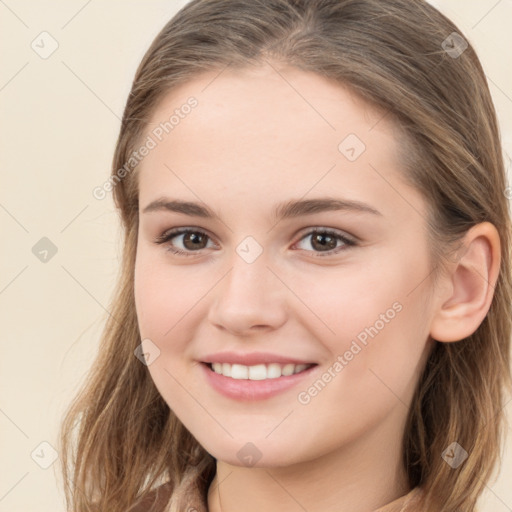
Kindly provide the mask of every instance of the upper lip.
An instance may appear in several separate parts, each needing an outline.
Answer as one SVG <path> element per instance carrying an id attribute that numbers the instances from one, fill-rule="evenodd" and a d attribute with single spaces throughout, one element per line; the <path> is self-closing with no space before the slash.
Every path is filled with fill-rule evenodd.
<path id="1" fill-rule="evenodd" d="M 247 366 L 251 366 L 261 364 L 268 364 L 272 363 L 285 364 L 316 364 L 311 361 L 302 360 L 297 358 L 264 352 L 244 353 L 246 354 L 231 352 L 220 352 L 213 354 L 204 356 L 200 361 L 207 363 L 218 363 L 239 364 Z"/>

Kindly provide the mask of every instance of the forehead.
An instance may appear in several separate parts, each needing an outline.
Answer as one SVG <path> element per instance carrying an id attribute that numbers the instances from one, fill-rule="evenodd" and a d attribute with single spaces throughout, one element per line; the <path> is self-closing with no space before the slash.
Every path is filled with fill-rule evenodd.
<path id="1" fill-rule="evenodd" d="M 171 91 L 160 101 L 147 126 L 146 135 L 155 139 L 156 145 L 140 164 L 140 201 L 153 199 L 157 193 L 175 192 L 186 199 L 197 200 L 200 191 L 202 200 L 241 197 L 246 200 L 267 198 L 274 203 L 288 197 L 301 197 L 308 193 L 321 195 L 339 193 L 352 199 L 382 203 L 386 193 L 390 202 L 397 200 L 397 192 L 390 189 L 389 181 L 400 179 L 399 143 L 394 136 L 395 129 L 383 112 L 363 101 L 344 86 L 314 73 L 268 63 L 261 66 L 243 69 L 227 69 L 205 73 Z M 197 102 L 193 108 L 185 107 L 191 97 Z"/>
<path id="2" fill-rule="evenodd" d="M 283 140 L 296 149 L 301 147 L 304 140 L 309 141 L 308 147 L 323 139 L 326 144 L 334 143 L 347 132 L 354 133 L 365 140 L 370 138 L 366 131 L 372 131 L 378 123 L 381 129 L 375 131 L 375 135 L 382 135 L 389 127 L 383 112 L 375 106 L 371 106 L 342 84 L 314 73 L 275 63 L 267 63 L 259 66 L 237 69 L 228 68 L 204 73 L 170 91 L 159 103 L 148 124 L 147 132 L 164 123 L 193 96 L 197 101 L 197 106 L 187 115 L 180 117 L 179 126 L 173 127 L 173 136 L 178 135 L 193 123 L 193 130 L 208 131 L 209 138 L 218 143 L 227 135 L 247 142 L 246 146 L 251 146 L 252 138 L 258 136 L 257 141 L 269 144 L 272 140 L 277 147 Z"/>

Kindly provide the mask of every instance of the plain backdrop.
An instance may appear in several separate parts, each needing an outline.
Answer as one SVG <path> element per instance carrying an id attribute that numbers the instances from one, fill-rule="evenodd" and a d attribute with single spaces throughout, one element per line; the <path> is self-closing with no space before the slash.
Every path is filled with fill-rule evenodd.
<path id="1" fill-rule="evenodd" d="M 0 28 L 1 54 L 0 79 L 0 159 L 1 165 L 0 218 L 2 233 L 0 288 L 0 310 L 3 334 L 0 361 L 0 422 L 2 461 L 0 468 L 0 510 L 9 512 L 64 511 L 58 457 L 57 430 L 64 411 L 80 385 L 94 357 L 117 276 L 121 251 L 118 218 L 109 193 L 103 201 L 94 198 L 91 191 L 108 178 L 113 151 L 125 102 L 136 67 L 155 35 L 186 1 L 68 0 L 37 2 L 26 0 L 0 0 Z M 478 51 L 485 69 L 500 120 L 505 151 L 512 155 L 512 70 L 510 52 L 512 45 L 512 0 L 439 0 L 432 2 L 453 20 Z M 510 429 L 498 480 L 490 484 L 481 503 L 480 512 L 512 511 L 512 431 Z M 509 401 L 507 411 L 510 418 L 512 405 Z"/>

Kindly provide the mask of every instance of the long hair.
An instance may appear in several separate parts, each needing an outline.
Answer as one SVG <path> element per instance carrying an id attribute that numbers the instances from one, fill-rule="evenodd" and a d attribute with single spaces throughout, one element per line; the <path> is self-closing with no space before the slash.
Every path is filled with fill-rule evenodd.
<path id="1" fill-rule="evenodd" d="M 510 385 L 510 354 L 512 287 L 511 268 L 511 225 L 503 158 L 497 121 L 486 78 L 476 54 L 453 23 L 423 0 L 193 0 L 182 8 L 158 34 L 140 63 L 126 104 L 113 160 L 111 183 L 125 234 L 120 276 L 95 363 L 86 382 L 68 410 L 61 427 L 61 448 L 66 496 L 70 512 L 98 511 L 125 512 L 135 503 L 148 499 L 156 487 L 166 482 L 174 489 L 189 474 L 204 498 L 215 471 L 215 459 L 205 451 L 171 411 L 158 392 L 146 368 L 133 354 L 141 342 L 134 303 L 134 270 L 138 223 L 138 199 L 137 166 L 125 167 L 143 139 L 147 124 L 159 101 L 175 87 L 205 72 L 261 65 L 266 59 L 285 63 L 339 82 L 393 119 L 402 143 L 403 178 L 421 192 L 428 206 L 428 226 L 432 252 L 440 269 L 448 256 L 447 248 L 459 241 L 472 226 L 487 220 L 497 228 L 501 241 L 501 267 L 488 314 L 474 334 L 456 343 L 436 343 L 416 388 L 403 439 L 403 463 L 411 487 L 421 486 L 425 494 L 421 510 L 471 511 L 497 465 L 505 422 L 503 407 L 505 388 Z M 442 453 L 455 440 L 470 454 L 467 460 L 455 470 L 443 460 Z M 159 504 L 169 503 L 169 494 Z"/>

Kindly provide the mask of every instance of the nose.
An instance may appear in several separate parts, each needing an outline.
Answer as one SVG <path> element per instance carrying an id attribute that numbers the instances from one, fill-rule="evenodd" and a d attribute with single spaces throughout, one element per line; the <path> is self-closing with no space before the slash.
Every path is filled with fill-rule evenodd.
<path id="1" fill-rule="evenodd" d="M 228 272 L 212 291 L 213 299 L 208 316 L 209 321 L 218 328 L 238 336 L 250 335 L 266 329 L 270 331 L 278 328 L 285 323 L 287 314 L 286 310 L 287 290 L 281 279 L 276 276 L 277 272 L 269 267 L 269 263 L 264 253 L 251 263 L 249 263 L 235 253 L 231 261 L 232 265 Z"/>

